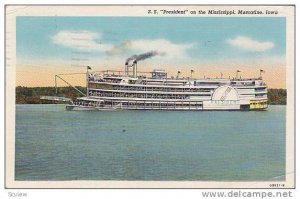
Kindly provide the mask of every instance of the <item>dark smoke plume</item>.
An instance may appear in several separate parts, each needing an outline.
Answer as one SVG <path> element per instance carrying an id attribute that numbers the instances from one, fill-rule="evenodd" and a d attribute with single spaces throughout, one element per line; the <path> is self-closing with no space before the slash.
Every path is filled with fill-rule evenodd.
<path id="1" fill-rule="evenodd" d="M 147 59 L 160 54 L 156 51 L 151 51 L 149 52 L 137 55 L 134 55 L 128 58 L 127 57 L 126 63 L 127 63 L 133 60 L 138 61 Z M 163 54 L 161 54 L 161 55 L 165 55 Z"/>

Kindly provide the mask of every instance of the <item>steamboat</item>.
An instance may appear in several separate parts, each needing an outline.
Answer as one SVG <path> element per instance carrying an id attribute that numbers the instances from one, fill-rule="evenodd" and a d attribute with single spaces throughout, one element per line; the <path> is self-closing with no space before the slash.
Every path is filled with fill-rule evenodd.
<path id="1" fill-rule="evenodd" d="M 112 71 L 90 72 L 90 67 L 87 68 L 86 78 L 87 84 L 87 89 L 86 96 L 78 98 L 66 106 L 67 110 L 154 110 L 185 110 L 189 111 L 218 110 L 240 110 L 244 111 L 255 110 L 266 110 L 268 106 L 267 103 L 267 85 L 263 82 L 261 74 L 259 78 L 238 78 L 238 72 L 235 78 L 206 78 L 200 79 L 196 78 L 192 78 L 192 69 L 190 78 L 180 78 L 178 73 L 177 77 L 168 77 L 167 71 L 156 69 L 148 73 L 138 73 L 137 69 L 138 59 L 130 61 L 133 63 L 126 62 L 124 71 Z"/>

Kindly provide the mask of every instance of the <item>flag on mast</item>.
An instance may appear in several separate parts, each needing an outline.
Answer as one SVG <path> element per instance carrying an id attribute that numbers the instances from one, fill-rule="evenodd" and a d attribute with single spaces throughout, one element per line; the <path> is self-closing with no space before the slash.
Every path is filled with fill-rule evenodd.
<path id="1" fill-rule="evenodd" d="M 191 72 L 191 75 L 190 75 L 192 79 L 192 73 L 193 75 L 194 71 L 192 68 L 190 72 Z"/>

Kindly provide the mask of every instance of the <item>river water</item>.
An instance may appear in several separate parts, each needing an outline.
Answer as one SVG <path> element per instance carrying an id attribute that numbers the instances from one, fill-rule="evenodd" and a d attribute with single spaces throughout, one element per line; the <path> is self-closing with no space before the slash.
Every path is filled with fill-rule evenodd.
<path id="1" fill-rule="evenodd" d="M 285 178 L 285 114 L 286 106 L 270 106 L 268 111 L 253 111 L 249 112 L 229 111 L 111 111 L 66 111 L 64 105 L 16 105 L 16 113 L 15 180 L 124 180 L 195 181 L 252 181 L 281 180 Z"/>

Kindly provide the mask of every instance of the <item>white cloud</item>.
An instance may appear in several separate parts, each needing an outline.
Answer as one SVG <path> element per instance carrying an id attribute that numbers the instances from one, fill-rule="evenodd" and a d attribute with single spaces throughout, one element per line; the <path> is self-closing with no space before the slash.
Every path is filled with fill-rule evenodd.
<path id="1" fill-rule="evenodd" d="M 251 38 L 242 36 L 239 36 L 233 39 L 228 39 L 227 42 L 228 43 L 232 46 L 237 47 L 240 49 L 253 52 L 262 52 L 273 48 L 274 47 L 274 43 L 267 41 L 264 42 L 255 40 Z"/>
<path id="2" fill-rule="evenodd" d="M 170 58 L 175 58 L 186 57 L 187 55 L 187 50 L 192 48 L 195 44 L 177 44 L 165 39 L 156 39 L 154 40 L 135 40 L 131 42 L 131 46 L 129 48 L 133 50 L 135 50 L 139 52 L 145 52 L 154 50 L 155 51 L 165 54 L 165 56 L 163 57 Z"/>
<path id="3" fill-rule="evenodd" d="M 52 37 L 53 44 L 54 43 L 66 47 L 82 51 L 90 52 L 93 51 L 98 51 L 103 52 L 111 48 L 112 48 L 112 45 L 102 44 L 99 39 L 101 39 L 101 35 L 98 33 L 87 31 L 61 31 Z"/>
<path id="4" fill-rule="evenodd" d="M 158 39 L 148 40 L 144 39 L 123 41 L 123 42 L 115 45 L 100 42 L 101 40 L 101 36 L 99 33 L 87 31 L 61 31 L 52 37 L 53 43 L 76 50 L 88 52 L 101 52 L 105 53 L 110 56 L 117 55 L 131 56 L 133 54 L 139 54 L 151 51 L 156 51 L 165 58 L 169 59 L 187 57 L 187 50 L 193 47 L 195 44 L 191 43 L 187 44 L 177 44 L 165 39 Z"/>
<path id="5" fill-rule="evenodd" d="M 129 39 L 128 41 L 123 42 L 120 44 L 114 46 L 110 49 L 106 51 L 106 54 L 110 56 L 116 55 L 118 54 L 122 54 L 126 52 L 127 49 L 131 47 L 132 43 Z"/>

